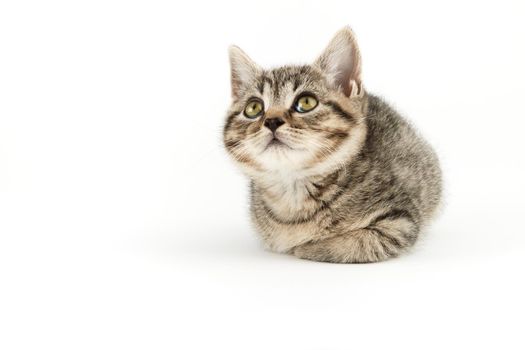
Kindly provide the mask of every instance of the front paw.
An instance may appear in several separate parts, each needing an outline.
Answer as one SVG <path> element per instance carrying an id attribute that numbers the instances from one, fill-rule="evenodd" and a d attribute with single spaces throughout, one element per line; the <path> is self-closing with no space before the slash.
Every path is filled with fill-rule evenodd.
<path id="1" fill-rule="evenodd" d="M 333 261 L 332 260 L 326 246 L 325 248 L 321 241 L 314 243 L 306 243 L 296 247 L 292 251 L 293 255 L 299 258 L 309 260 L 327 262 Z"/>

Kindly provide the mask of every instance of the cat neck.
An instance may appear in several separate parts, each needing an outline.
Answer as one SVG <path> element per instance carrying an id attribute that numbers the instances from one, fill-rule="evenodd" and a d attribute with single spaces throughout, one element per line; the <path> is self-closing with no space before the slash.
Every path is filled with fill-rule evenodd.
<path id="1" fill-rule="evenodd" d="M 335 194 L 337 188 L 345 177 L 346 172 L 346 168 L 342 167 L 334 170 L 329 173 L 310 176 L 300 176 L 296 173 L 279 172 L 268 174 L 264 176 L 253 180 L 254 189 L 266 207 L 276 216 L 280 219 L 286 221 L 298 221 L 310 217 L 324 206 Z"/>

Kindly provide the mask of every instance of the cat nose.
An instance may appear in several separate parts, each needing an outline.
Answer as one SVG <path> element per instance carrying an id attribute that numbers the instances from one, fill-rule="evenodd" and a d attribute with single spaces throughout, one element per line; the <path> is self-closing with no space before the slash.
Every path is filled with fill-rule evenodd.
<path id="1" fill-rule="evenodd" d="M 264 127 L 265 126 L 271 130 L 274 133 L 277 129 L 278 128 L 285 123 L 281 118 L 272 118 L 270 119 L 266 119 L 264 123 Z"/>

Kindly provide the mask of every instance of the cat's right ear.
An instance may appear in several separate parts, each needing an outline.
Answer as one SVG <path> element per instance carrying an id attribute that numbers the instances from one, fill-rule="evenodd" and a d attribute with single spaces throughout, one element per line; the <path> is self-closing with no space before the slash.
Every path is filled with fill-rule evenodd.
<path id="1" fill-rule="evenodd" d="M 243 89 L 254 82 L 255 79 L 263 70 L 253 61 L 249 57 L 246 53 L 236 46 L 230 46 L 229 50 L 229 54 L 231 73 L 231 80 L 232 98 L 237 99 L 241 94 Z"/>

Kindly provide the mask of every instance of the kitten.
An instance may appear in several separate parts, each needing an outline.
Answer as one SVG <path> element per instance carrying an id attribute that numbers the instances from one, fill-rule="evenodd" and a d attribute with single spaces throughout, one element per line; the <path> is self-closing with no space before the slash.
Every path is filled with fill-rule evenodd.
<path id="1" fill-rule="evenodd" d="M 336 34 L 320 57 L 311 65 L 282 67 L 270 70 L 261 69 L 240 49 L 234 46 L 230 48 L 232 102 L 224 128 L 224 143 L 227 151 L 251 180 L 251 215 L 257 229 L 268 247 L 272 250 L 311 260 L 339 263 L 356 263 L 375 262 L 398 256 L 416 242 L 421 229 L 431 218 L 440 200 L 441 192 L 441 173 L 437 157 L 431 148 L 398 113 L 379 98 L 364 90 L 361 80 L 361 60 L 356 41 L 350 28 L 344 28 Z"/>

